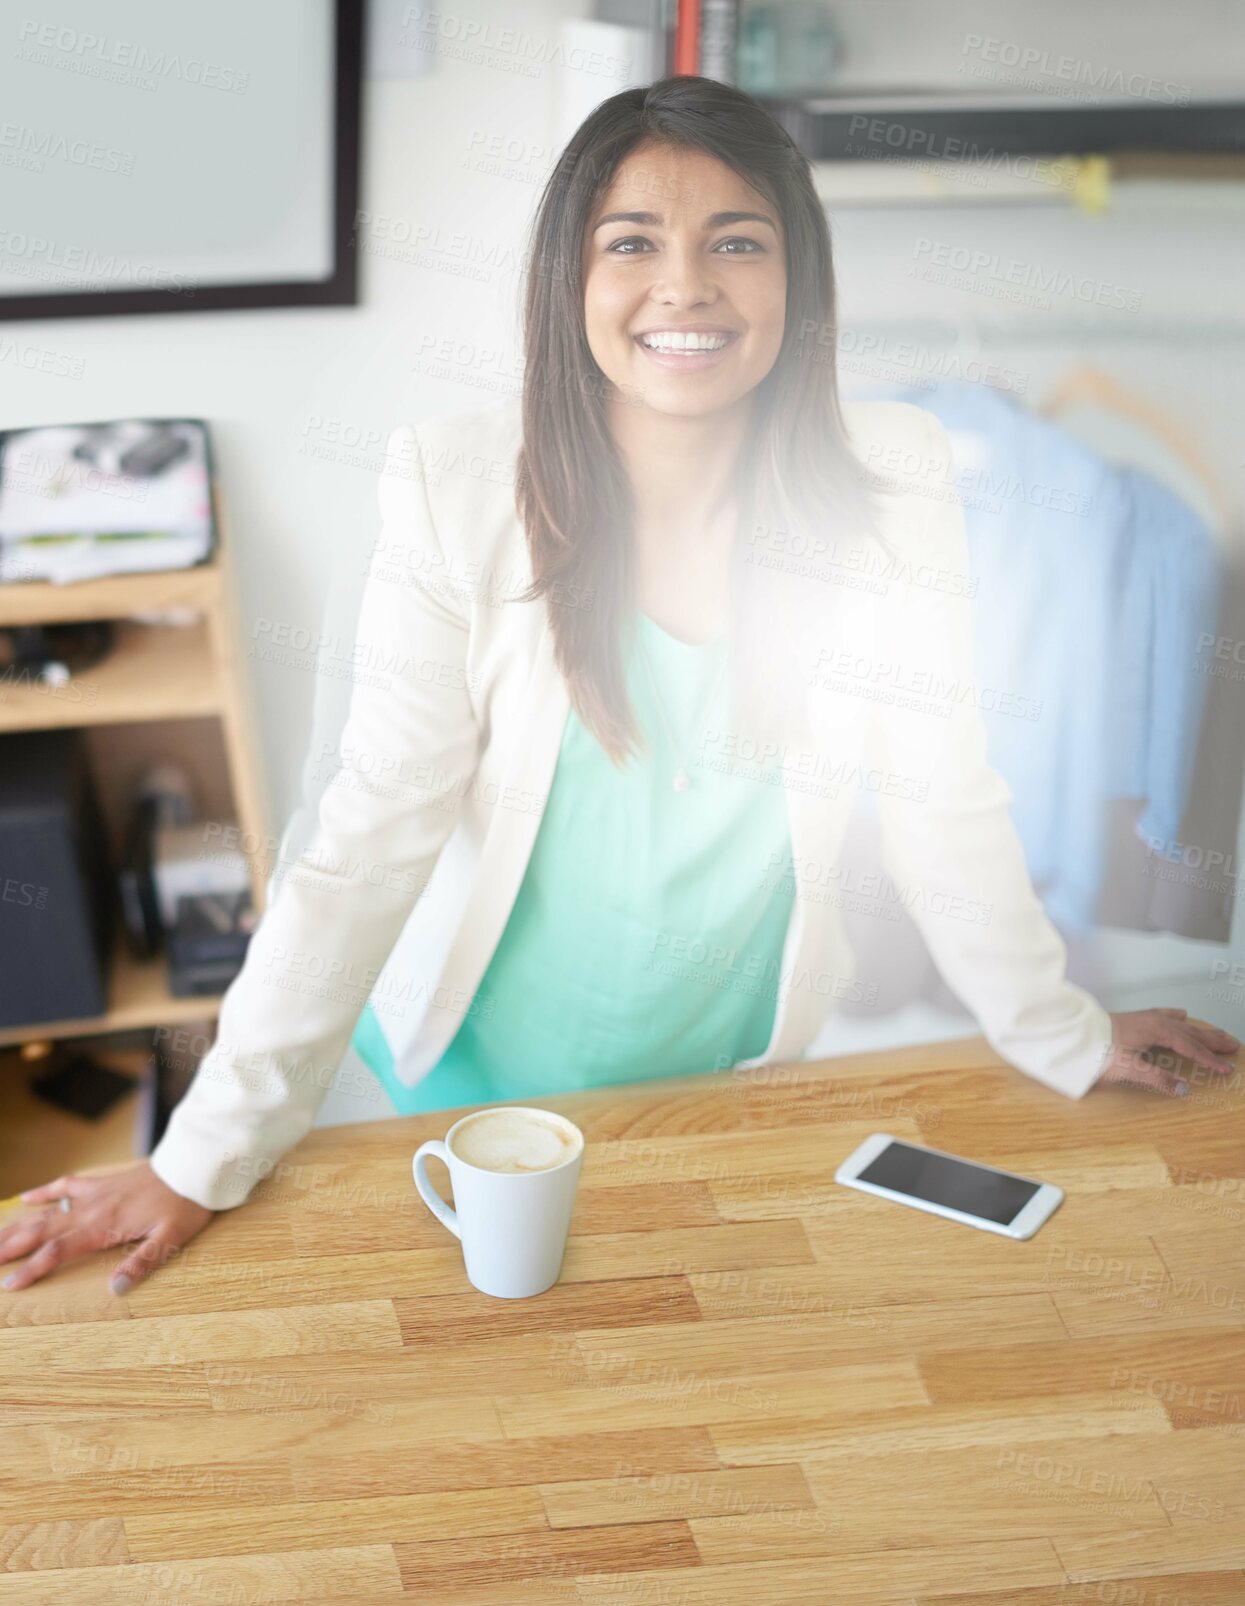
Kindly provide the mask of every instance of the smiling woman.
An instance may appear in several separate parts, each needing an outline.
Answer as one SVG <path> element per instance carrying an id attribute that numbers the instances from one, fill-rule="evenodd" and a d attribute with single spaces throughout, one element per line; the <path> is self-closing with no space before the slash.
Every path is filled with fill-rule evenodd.
<path id="1" fill-rule="evenodd" d="M 881 540 L 876 502 L 894 489 L 852 453 L 838 400 L 834 364 L 836 305 L 829 229 L 805 158 L 767 111 L 736 89 L 703 77 L 674 77 L 609 98 L 587 118 L 558 159 L 534 221 L 525 313 L 526 372 L 517 493 L 532 556 L 534 598 L 570 583 L 598 598 L 592 613 L 555 608 L 552 623 L 558 658 L 577 712 L 614 760 L 633 748 L 637 735 L 620 688 L 629 602 L 686 642 L 700 642 L 731 630 L 731 706 L 734 718 L 773 735 L 786 728 L 804 674 L 792 649 L 796 614 L 810 603 L 777 572 L 749 561 L 755 536 L 840 529 Z"/>
<path id="2" fill-rule="evenodd" d="M 625 461 L 645 467 L 632 477 L 632 530 L 639 606 L 683 639 L 702 640 L 728 628 L 730 554 L 737 541 L 738 498 L 736 471 L 756 391 L 778 360 L 784 334 L 787 275 L 780 217 L 740 175 L 703 150 L 645 142 L 623 163 L 597 206 L 604 214 L 589 227 L 582 304 L 589 347 L 615 398 L 644 396 L 644 408 L 615 403 L 608 407 L 610 431 Z M 654 413 L 673 421 L 659 455 L 649 419 Z M 632 208 L 654 189 L 671 198 L 660 212 Z M 693 484 L 685 473 L 688 460 L 699 460 L 703 470 Z M 705 420 L 712 418 L 715 439 L 705 440 Z"/>
<path id="3" fill-rule="evenodd" d="M 799 1060 L 819 1033 L 832 1000 L 869 998 L 831 900 L 811 896 L 796 867 L 840 861 L 855 788 L 832 774 L 875 774 L 884 857 L 941 972 L 1003 1060 L 1074 1100 L 1108 1079 L 1177 1093 L 1181 1078 L 1157 1059 L 1167 1051 L 1223 1074 L 1236 1040 L 1173 1009 L 1112 1014 L 1066 976 L 1066 951 L 1031 886 L 975 694 L 967 596 L 926 578 L 967 572 L 966 539 L 945 430 L 932 414 L 899 402 L 838 406 L 833 362 L 835 310 L 829 231 L 806 161 L 765 109 L 731 86 L 684 76 L 614 96 L 592 113 L 561 155 L 538 207 L 525 307 L 526 364 L 522 399 L 393 431 L 378 492 L 384 528 L 374 547 L 355 640 L 392 669 L 354 684 L 338 770 L 319 803 L 315 840 L 282 878 L 221 1007 L 219 1034 L 148 1164 L 104 1178 L 63 1177 L 26 1197 L 30 1204 L 72 1199 L 70 1214 L 50 1207 L 0 1231 L 0 1261 L 30 1256 L 10 1279 L 19 1288 L 89 1251 L 141 1239 L 119 1268 L 120 1292 L 247 1193 L 311 1127 L 375 980 L 367 1039 L 400 1111 L 534 1098 L 596 1085 Z M 518 575 L 523 591 L 499 597 L 494 577 Z M 513 472 L 483 475 L 452 466 L 484 462 Z M 988 925 L 947 914 L 988 908 Z M 854 589 L 861 568 L 886 583 Z"/>

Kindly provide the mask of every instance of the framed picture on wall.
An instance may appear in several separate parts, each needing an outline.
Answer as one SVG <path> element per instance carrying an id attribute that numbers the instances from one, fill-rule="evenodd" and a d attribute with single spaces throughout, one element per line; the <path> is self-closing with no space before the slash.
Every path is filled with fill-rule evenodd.
<path id="1" fill-rule="evenodd" d="M 357 301 L 353 226 L 358 200 L 363 0 L 214 0 L 210 6 L 170 6 L 154 0 L 116 0 L 103 10 L 91 0 L 59 0 L 53 14 L 34 6 L 14 13 L 0 56 L 0 153 L 5 201 L 0 219 L 0 320 L 352 304 Z"/>

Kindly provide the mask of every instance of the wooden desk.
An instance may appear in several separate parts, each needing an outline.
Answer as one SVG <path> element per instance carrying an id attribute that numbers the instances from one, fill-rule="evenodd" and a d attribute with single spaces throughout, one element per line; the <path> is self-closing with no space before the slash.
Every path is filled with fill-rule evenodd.
<path id="1" fill-rule="evenodd" d="M 446 1114 L 314 1132 L 244 1209 L 222 1214 L 181 1259 L 123 1301 L 106 1293 L 104 1263 L 75 1267 L 0 1301 L 5 1521 L 0 1604 L 273 1601 L 706 1606 L 920 1602 L 924 1606 L 1222 1603 L 1245 1601 L 1245 1170 L 1240 1076 L 1173 1102 L 1117 1088 L 1076 1104 L 1023 1079 L 977 1041 L 546 1101 L 579 1121 L 590 1140 L 563 1281 L 546 1297 L 511 1303 L 486 1300 L 465 1283 L 458 1246 L 416 1200 L 409 1171 L 416 1143 L 450 1125 Z M 832 1170 L 866 1133 L 881 1129 L 1060 1183 L 1069 1198 L 1033 1241 L 1015 1243 L 834 1186 Z"/>

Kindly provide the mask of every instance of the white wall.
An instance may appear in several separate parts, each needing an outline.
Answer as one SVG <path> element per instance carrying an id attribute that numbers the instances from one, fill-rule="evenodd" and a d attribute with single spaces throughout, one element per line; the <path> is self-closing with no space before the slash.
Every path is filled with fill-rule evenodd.
<path id="1" fill-rule="evenodd" d="M 553 159 L 554 126 L 564 102 L 582 100 L 584 78 L 612 93 L 626 86 L 620 78 L 559 69 L 563 22 L 579 14 L 575 5 L 526 3 L 520 30 L 502 0 L 473 0 L 457 14 L 481 25 L 474 48 L 484 63 L 460 59 L 455 39 L 433 35 L 438 54 L 400 40 L 406 5 L 375 5 L 371 59 L 379 73 L 365 85 L 361 208 L 376 221 L 362 229 L 361 306 L 348 309 L 291 309 L 30 321 L 0 326 L 23 352 L 54 351 L 81 360 L 81 379 L 55 378 L 10 361 L 0 364 L 0 428 L 135 415 L 190 414 L 210 420 L 238 568 L 245 629 L 260 644 L 280 625 L 315 638 L 322 629 L 350 635 L 366 556 L 377 530 L 376 484 L 384 438 L 399 420 L 467 408 L 519 383 L 518 302 L 525 231 L 540 183 Z M 331 651 L 323 673 L 266 661 L 252 667 L 278 830 L 297 803 L 314 702 L 321 697 L 329 725 L 344 712 L 345 685 Z M 457 349 L 449 378 L 427 374 L 428 349 L 449 335 Z M 488 149 L 497 144 L 520 153 L 502 178 L 487 170 Z"/>

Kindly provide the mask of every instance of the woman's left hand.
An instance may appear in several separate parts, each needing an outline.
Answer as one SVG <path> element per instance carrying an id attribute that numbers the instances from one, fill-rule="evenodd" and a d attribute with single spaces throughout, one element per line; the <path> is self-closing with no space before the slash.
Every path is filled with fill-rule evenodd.
<path id="1" fill-rule="evenodd" d="M 1113 1025 L 1113 1044 L 1106 1068 L 1094 1084 L 1129 1083 L 1143 1086 L 1177 1097 L 1189 1093 L 1189 1082 L 1177 1066 L 1177 1055 L 1217 1075 L 1232 1074 L 1238 1067 L 1221 1055 L 1234 1053 L 1240 1046 L 1239 1041 L 1226 1031 L 1203 1022 L 1189 1019 L 1184 1008 L 1154 1008 L 1110 1014 Z"/>

